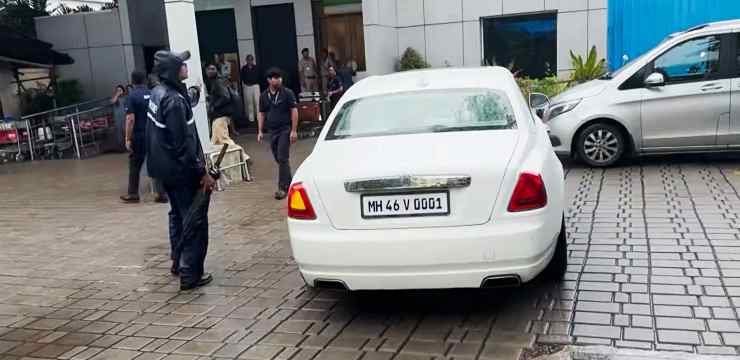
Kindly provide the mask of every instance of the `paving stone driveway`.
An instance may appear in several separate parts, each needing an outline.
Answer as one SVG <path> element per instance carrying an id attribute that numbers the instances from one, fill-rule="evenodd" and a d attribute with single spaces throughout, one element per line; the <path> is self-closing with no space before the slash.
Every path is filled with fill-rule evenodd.
<path id="1" fill-rule="evenodd" d="M 207 268 L 215 274 L 216 283 L 198 291 L 177 293 L 177 280 L 167 274 L 169 265 L 165 223 L 167 206 L 149 202 L 129 207 L 116 201 L 124 186 L 126 158 L 117 154 L 86 160 L 0 166 L 0 359 L 41 358 L 80 359 L 195 359 L 202 357 L 257 359 L 517 359 L 524 349 L 539 344 L 604 344 L 621 347 L 736 355 L 740 345 L 740 219 L 740 157 L 678 157 L 643 160 L 621 168 L 594 170 L 571 165 L 567 173 L 568 204 L 567 221 L 571 251 L 568 278 L 560 284 L 531 284 L 517 289 L 344 294 L 340 292 L 306 290 L 290 256 L 282 204 L 269 199 L 273 189 L 271 160 L 264 148 L 249 143 L 248 149 L 256 160 L 256 183 L 237 185 L 216 195 L 211 218 L 211 244 Z M 311 142 L 301 142 L 294 157 L 301 158 L 310 150 Z"/>

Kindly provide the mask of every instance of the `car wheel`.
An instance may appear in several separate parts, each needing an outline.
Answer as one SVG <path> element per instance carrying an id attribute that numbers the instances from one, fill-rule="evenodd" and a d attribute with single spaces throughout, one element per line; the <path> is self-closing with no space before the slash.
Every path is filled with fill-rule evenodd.
<path id="1" fill-rule="evenodd" d="M 596 123 L 585 128 L 579 135 L 577 145 L 577 151 L 581 160 L 591 166 L 598 167 L 605 167 L 613 165 L 621 158 L 625 151 L 625 139 L 621 130 L 613 125 L 602 123 Z"/>
<path id="2" fill-rule="evenodd" d="M 550 262 L 543 272 L 543 277 L 547 280 L 557 281 L 563 278 L 567 269 L 567 259 L 568 255 L 567 246 L 567 239 L 565 225 L 563 219 L 554 254 Z"/>

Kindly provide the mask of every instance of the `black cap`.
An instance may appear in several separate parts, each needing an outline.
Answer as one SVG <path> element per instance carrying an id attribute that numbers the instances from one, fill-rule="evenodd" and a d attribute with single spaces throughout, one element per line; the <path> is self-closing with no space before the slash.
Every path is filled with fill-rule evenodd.
<path id="1" fill-rule="evenodd" d="M 155 53 L 154 60 L 154 65 L 157 66 L 158 64 L 163 62 L 178 61 L 182 63 L 190 59 L 191 55 L 189 51 L 184 51 L 179 53 L 177 52 L 173 52 L 164 50 L 160 50 Z"/>
<path id="2" fill-rule="evenodd" d="M 276 67 L 272 67 L 268 69 L 266 73 L 268 79 L 270 78 L 274 78 L 278 77 L 282 78 L 283 76 L 283 71 L 280 69 Z"/>

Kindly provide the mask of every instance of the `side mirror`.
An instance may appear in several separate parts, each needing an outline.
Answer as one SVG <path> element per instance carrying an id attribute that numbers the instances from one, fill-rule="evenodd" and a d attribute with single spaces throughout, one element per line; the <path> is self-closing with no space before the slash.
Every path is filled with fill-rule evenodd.
<path id="1" fill-rule="evenodd" d="M 188 94 L 190 98 L 190 102 L 192 107 L 196 107 L 199 102 L 201 94 L 201 91 L 199 87 L 195 86 L 191 86 L 188 90 Z"/>
<path id="2" fill-rule="evenodd" d="M 529 96 L 529 103 L 531 108 L 536 109 L 545 108 L 549 106 L 550 104 L 550 99 L 545 95 L 541 93 L 531 93 Z"/>
<path id="3" fill-rule="evenodd" d="M 656 72 L 654 72 L 647 77 L 644 82 L 645 86 L 649 88 L 654 87 L 659 87 L 665 85 L 665 78 L 663 74 Z"/>
<path id="4" fill-rule="evenodd" d="M 529 96 L 529 105 L 536 113 L 540 118 L 543 118 L 545 112 L 550 105 L 550 99 L 546 95 L 539 93 L 531 93 Z"/>

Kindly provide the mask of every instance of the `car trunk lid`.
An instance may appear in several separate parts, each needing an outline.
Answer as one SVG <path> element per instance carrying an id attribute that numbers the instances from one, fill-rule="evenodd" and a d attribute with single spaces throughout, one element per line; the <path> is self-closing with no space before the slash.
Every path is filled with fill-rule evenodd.
<path id="1" fill-rule="evenodd" d="M 321 150 L 315 153 L 314 181 L 318 190 L 321 203 L 334 227 L 338 229 L 375 229 L 461 226 L 483 224 L 489 220 L 510 159 L 516 147 L 519 136 L 517 130 L 486 130 L 356 138 L 326 141 L 320 144 Z M 449 192 L 449 215 L 363 218 L 362 196 L 435 192 Z M 408 187 L 411 181 L 417 184 L 432 181 L 435 188 L 424 190 Z M 449 186 L 440 186 L 440 180 L 449 181 Z M 376 186 L 392 179 L 385 188 Z"/>

